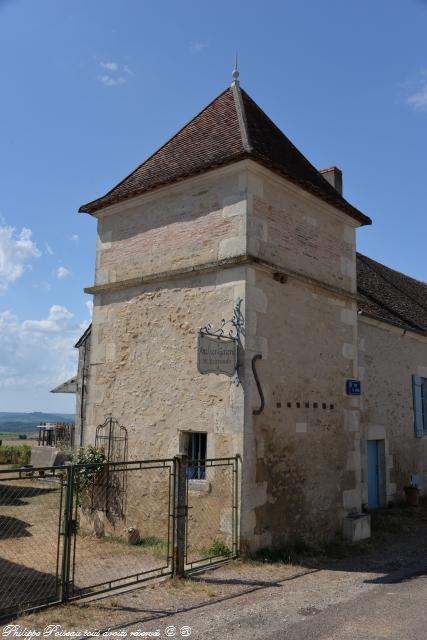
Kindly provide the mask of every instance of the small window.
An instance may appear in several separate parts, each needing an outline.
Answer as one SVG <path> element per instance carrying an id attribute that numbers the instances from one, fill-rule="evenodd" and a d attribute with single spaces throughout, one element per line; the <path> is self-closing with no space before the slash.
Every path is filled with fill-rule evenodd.
<path id="1" fill-rule="evenodd" d="M 422 437 L 427 434 L 427 379 L 414 374 L 412 377 L 413 394 L 414 416 L 414 425 L 416 437 Z"/>
<path id="2" fill-rule="evenodd" d="M 193 433 L 189 433 L 188 450 L 187 454 L 189 459 L 188 474 L 188 478 L 193 479 L 206 479 L 206 469 L 205 465 L 207 445 L 207 433 L 195 432 Z"/>

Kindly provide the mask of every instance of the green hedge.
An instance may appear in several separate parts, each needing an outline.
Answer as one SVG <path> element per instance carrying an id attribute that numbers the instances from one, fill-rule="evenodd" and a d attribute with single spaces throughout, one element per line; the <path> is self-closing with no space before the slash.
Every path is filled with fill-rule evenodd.
<path id="1" fill-rule="evenodd" d="M 30 463 L 31 455 L 31 447 L 28 445 L 4 445 L 0 447 L 0 464 L 20 464 L 24 465 Z"/>

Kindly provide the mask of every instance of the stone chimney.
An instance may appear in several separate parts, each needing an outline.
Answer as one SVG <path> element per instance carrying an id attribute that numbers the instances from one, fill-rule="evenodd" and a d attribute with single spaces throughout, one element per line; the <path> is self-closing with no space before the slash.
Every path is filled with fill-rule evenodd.
<path id="1" fill-rule="evenodd" d="M 342 172 L 337 166 L 333 166 L 325 169 L 322 169 L 319 171 L 326 180 L 334 187 L 337 192 L 341 195 L 343 194 L 343 185 Z"/>

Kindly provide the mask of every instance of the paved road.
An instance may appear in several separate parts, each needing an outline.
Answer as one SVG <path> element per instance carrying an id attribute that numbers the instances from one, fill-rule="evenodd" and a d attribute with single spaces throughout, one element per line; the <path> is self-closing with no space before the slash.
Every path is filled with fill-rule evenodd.
<path id="1" fill-rule="evenodd" d="M 296 578 L 255 586 L 247 592 L 172 612 L 159 611 L 138 625 L 132 624 L 126 625 L 127 629 L 160 630 L 160 637 L 165 637 L 166 626 L 174 626 L 178 637 L 183 626 L 192 626 L 192 638 L 213 640 L 427 640 L 427 561 L 420 560 L 402 569 L 387 571 L 378 568 L 370 571 L 320 570 Z M 218 582 L 217 577 L 206 574 L 204 578 L 208 584 Z"/>
<path id="2" fill-rule="evenodd" d="M 145 631 L 156 632 L 156 636 L 180 638 L 191 626 L 191 638 L 213 640 L 427 640 L 427 531 L 410 538 L 406 547 L 400 542 L 364 557 L 356 556 L 319 566 L 285 566 L 235 562 L 193 576 L 191 581 L 164 582 L 118 595 L 111 595 L 31 615 L 18 620 L 24 627 L 42 629 L 46 624 L 59 623 L 65 629 L 88 629 L 105 631 L 107 640 L 142 638 Z"/>
<path id="3" fill-rule="evenodd" d="M 380 585 L 372 591 L 343 604 L 333 605 L 303 621 L 292 624 L 280 634 L 266 632 L 260 633 L 259 637 L 267 640 L 281 638 L 288 640 L 416 640 L 427 639 L 427 570 L 423 570 L 415 575 L 399 574 L 386 583 Z"/>

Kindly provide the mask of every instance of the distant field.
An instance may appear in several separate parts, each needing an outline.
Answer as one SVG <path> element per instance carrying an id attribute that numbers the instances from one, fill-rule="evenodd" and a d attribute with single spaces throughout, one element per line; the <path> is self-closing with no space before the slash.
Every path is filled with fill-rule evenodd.
<path id="1" fill-rule="evenodd" d="M 36 432 L 35 427 L 44 422 L 53 422 L 72 423 L 76 420 L 74 414 L 47 413 L 41 412 L 26 413 L 0 412 L 0 433 L 9 435 L 12 434 L 27 433 L 27 434 Z"/>
<path id="2" fill-rule="evenodd" d="M 3 440 L 3 445 L 5 442 L 10 440 L 13 441 L 20 440 L 18 441 L 22 443 L 26 443 L 24 439 L 19 438 L 20 435 L 26 435 L 28 440 L 34 440 L 38 438 L 38 433 L 34 432 L 21 432 L 17 433 L 9 432 L 0 432 L 0 440 Z"/>

